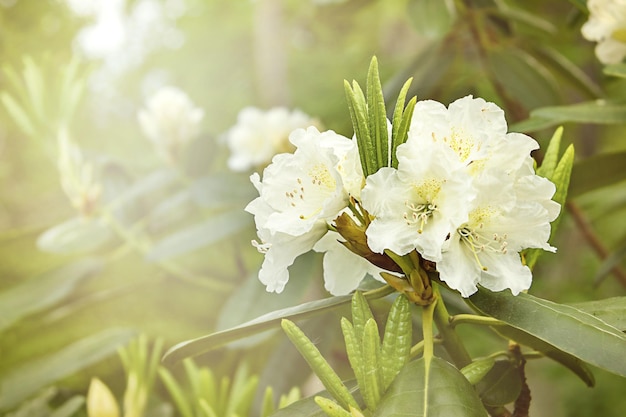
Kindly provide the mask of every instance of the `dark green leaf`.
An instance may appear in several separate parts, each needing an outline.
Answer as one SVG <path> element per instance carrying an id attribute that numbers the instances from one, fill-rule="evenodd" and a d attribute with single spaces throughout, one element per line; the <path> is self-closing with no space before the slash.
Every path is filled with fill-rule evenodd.
<path id="1" fill-rule="evenodd" d="M 622 78 L 626 78 L 626 63 L 617 63 L 619 64 L 614 64 L 608 65 L 604 67 L 603 71 L 606 75 L 618 77 Z"/>
<path id="2" fill-rule="evenodd" d="M 595 378 L 591 371 L 582 360 L 570 354 L 565 352 L 546 342 L 522 330 L 509 326 L 499 326 L 493 330 L 508 340 L 513 340 L 520 344 L 531 348 L 554 360 L 569 369 L 581 379 L 587 386 L 592 387 L 595 385 Z"/>
<path id="3" fill-rule="evenodd" d="M 18 367 L 8 370 L 0 381 L 0 410 L 10 409 L 45 386 L 98 362 L 115 353 L 119 347 L 128 342 L 134 335 L 134 331 L 127 329 L 108 329 L 87 338 L 78 341 L 57 352 L 33 360 Z"/>
<path id="4" fill-rule="evenodd" d="M 282 319 L 299 320 L 350 303 L 353 297 L 346 295 L 319 300 L 272 312 L 233 328 L 177 344 L 166 353 L 163 360 L 167 363 L 174 363 L 184 358 L 201 354 L 236 340 L 267 330 L 279 327 Z M 376 290 L 364 294 L 367 299 L 381 298 L 395 291 L 387 285 Z"/>
<path id="5" fill-rule="evenodd" d="M 426 376 L 424 358 L 411 362 L 402 369 L 383 397 L 379 406 L 373 413 L 373 417 L 405 416 L 410 417 L 451 417 L 483 417 L 488 416 L 474 389 L 463 375 L 453 366 L 442 359 L 434 357 L 430 365 L 428 376 Z"/>
<path id="6" fill-rule="evenodd" d="M 626 331 L 626 296 L 616 297 L 600 300 L 572 304 L 572 306 L 600 319 L 605 322 L 622 331 Z"/>
<path id="7" fill-rule="evenodd" d="M 482 288 L 469 299 L 474 307 L 484 314 L 494 317 L 553 346 L 558 349 L 591 364 L 622 376 L 626 376 L 626 362 L 623 355 L 626 350 L 626 336 L 618 330 L 595 317 L 573 307 L 559 304 L 538 298 L 524 293 L 514 296 L 508 290 L 495 293 Z"/>
<path id="8" fill-rule="evenodd" d="M 606 102 L 605 100 L 597 100 L 586 102 L 570 105 L 545 107 L 536 109 L 531 112 L 531 117 L 552 120 L 557 124 L 567 122 L 602 124 L 617 124 L 626 123 L 626 105 Z"/>
<path id="9" fill-rule="evenodd" d="M 57 270 L 49 272 L 33 278 L 28 279 L 0 293 L 0 333 L 4 330 L 21 319 L 29 315 L 53 306 L 71 294 L 78 283 L 100 270 L 103 262 L 90 258 L 84 258 Z"/>
<path id="10" fill-rule="evenodd" d="M 196 250 L 219 241 L 236 233 L 245 228 L 251 226 L 252 218 L 246 213 L 242 211 L 230 211 L 212 217 L 205 221 L 179 231 L 157 242 L 152 249 L 147 255 L 148 260 L 153 261 L 159 261 L 170 258 Z"/>
<path id="11" fill-rule="evenodd" d="M 379 168 L 389 166 L 389 137 L 385 105 L 379 73 L 378 68 L 378 63 L 376 57 L 373 57 L 368 71 L 367 84 L 367 104 L 369 132 L 376 152 L 376 165 L 371 173 L 375 173 Z"/>
<path id="12" fill-rule="evenodd" d="M 621 152 L 600 154 L 585 159 L 575 164 L 572 172 L 571 185 L 569 192 L 571 196 L 577 196 L 596 189 L 611 185 L 626 179 L 626 150 Z"/>
<path id="13" fill-rule="evenodd" d="M 485 405 L 494 406 L 502 406 L 516 400 L 520 393 L 522 385 L 521 377 L 518 369 L 508 360 L 497 361 L 489 372 L 485 376 L 475 387 L 481 399 Z"/>
<path id="14" fill-rule="evenodd" d="M 421 35 L 430 39 L 439 39 L 444 37 L 451 29 L 456 19 L 456 9 L 453 1 L 447 0 L 413 0 L 408 3 L 407 9 L 408 15 L 416 31 Z"/>
<path id="15" fill-rule="evenodd" d="M 476 385 L 493 367 L 495 363 L 495 359 L 488 357 L 484 358 L 475 360 L 471 363 L 460 370 L 463 375 L 464 375 L 471 385 Z"/>

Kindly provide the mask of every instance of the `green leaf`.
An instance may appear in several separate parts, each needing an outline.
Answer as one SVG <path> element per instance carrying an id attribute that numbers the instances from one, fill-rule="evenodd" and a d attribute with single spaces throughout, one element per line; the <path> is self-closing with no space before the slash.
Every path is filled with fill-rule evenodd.
<path id="1" fill-rule="evenodd" d="M 531 118 L 535 117 L 555 121 L 556 124 L 567 122 L 602 124 L 619 124 L 626 123 L 626 105 L 622 104 L 611 103 L 604 100 L 593 101 L 563 106 L 554 106 L 539 108 L 530 112 Z"/>
<path id="2" fill-rule="evenodd" d="M 603 260 L 596 273 L 594 279 L 594 283 L 597 285 L 602 282 L 605 278 L 609 276 L 614 267 L 620 264 L 626 257 L 626 239 L 622 243 L 617 246 L 617 248 L 612 249 L 611 253 Z"/>
<path id="3" fill-rule="evenodd" d="M 320 396 L 315 396 L 314 399 L 315 403 L 330 417 L 352 417 L 352 414 L 340 406 L 335 402 L 327 398 Z"/>
<path id="4" fill-rule="evenodd" d="M 363 340 L 364 329 L 366 324 L 369 320 L 374 318 L 368 303 L 365 297 L 361 291 L 356 291 L 353 295 L 351 301 L 352 324 L 354 327 L 355 335 L 358 342 Z"/>
<path id="5" fill-rule="evenodd" d="M 396 152 L 398 146 L 406 142 L 408 131 L 412 117 L 417 98 L 413 97 L 409 102 L 405 109 L 405 100 L 413 78 L 409 78 L 405 83 L 399 93 L 394 111 L 392 125 L 391 158 L 391 166 L 397 169 L 398 163 Z"/>
<path id="6" fill-rule="evenodd" d="M 91 258 L 84 258 L 61 268 L 26 280 L 0 293 L 0 333 L 26 316 L 39 312 L 55 305 L 70 295 L 80 282 L 99 271 L 103 265 L 101 261 Z"/>
<path id="7" fill-rule="evenodd" d="M 514 296 L 508 290 L 495 293 L 482 288 L 468 299 L 474 307 L 484 314 L 494 317 L 547 343 L 562 351 L 591 364 L 622 376 L 626 376 L 626 361 L 623 360 L 626 349 L 626 336 L 618 330 L 595 317 L 573 307 L 544 300 L 524 293 Z"/>
<path id="8" fill-rule="evenodd" d="M 488 357 L 481 359 L 475 360 L 471 363 L 460 370 L 461 372 L 466 378 L 471 385 L 476 385 L 493 367 L 495 363 L 495 359 Z"/>
<path id="9" fill-rule="evenodd" d="M 562 75 L 586 93 L 591 98 L 602 97 L 604 93 L 599 85 L 584 71 L 577 65 L 572 62 L 564 55 L 556 49 L 551 48 L 543 44 L 539 45 L 533 45 L 533 50 L 542 61 L 550 65 L 557 73 Z"/>
<path id="10" fill-rule="evenodd" d="M 369 410 L 375 410 L 380 400 L 383 391 L 380 361 L 380 337 L 377 324 L 374 319 L 369 319 L 364 328 L 362 343 L 362 370 L 363 384 L 359 383 L 359 387 L 366 405 Z"/>
<path id="11" fill-rule="evenodd" d="M 267 330 L 279 327 L 281 319 L 300 320 L 341 306 L 351 302 L 352 296 L 346 295 L 309 302 L 301 305 L 279 310 L 269 313 L 233 328 L 198 338 L 182 342 L 171 348 L 164 356 L 163 360 L 167 363 L 174 363 L 186 357 L 198 355 L 244 337 L 249 336 Z M 373 299 L 380 298 L 393 293 L 394 289 L 388 286 L 384 286 L 364 294 L 366 299 Z"/>
<path id="12" fill-rule="evenodd" d="M 588 192 L 626 180 L 626 151 L 610 153 L 595 155 L 576 163 L 572 173 L 570 192 L 570 196 L 578 196 Z"/>
<path id="13" fill-rule="evenodd" d="M 281 325 L 286 334 L 318 377 L 326 389 L 339 404 L 346 409 L 352 407 L 360 409 L 356 401 L 339 377 L 328 363 L 322 356 L 317 348 L 295 324 L 287 319 L 282 319 Z"/>
<path id="14" fill-rule="evenodd" d="M 76 414 L 78 410 L 84 407 L 85 402 L 85 398 L 81 396 L 74 396 L 66 401 L 49 414 L 49 417 L 70 417 Z"/>
<path id="15" fill-rule="evenodd" d="M 484 404 L 490 406 L 501 406 L 515 401 L 521 392 L 522 382 L 519 370 L 509 360 L 501 360 L 496 362 L 490 370 L 476 386 L 477 391 Z"/>
<path id="16" fill-rule="evenodd" d="M 194 417 L 193 409 L 186 397 L 182 388 L 170 372 L 170 371 L 162 367 L 157 370 L 162 381 L 174 403 L 179 413 L 184 417 Z"/>
<path id="17" fill-rule="evenodd" d="M 408 363 L 400 372 L 383 397 L 379 406 L 373 413 L 373 417 L 405 416 L 410 417 L 487 417 L 486 412 L 474 389 L 463 375 L 452 365 L 440 358 L 433 357 L 430 366 L 430 371 L 427 376 L 425 370 L 425 363 L 424 358 Z"/>
<path id="18" fill-rule="evenodd" d="M 412 341 L 412 324 L 410 306 L 408 299 L 403 295 L 399 295 L 394 302 L 390 310 L 386 323 L 381 352 L 381 367 L 383 382 L 383 391 L 387 389 L 402 367 L 408 362 Z"/>
<path id="19" fill-rule="evenodd" d="M 78 217 L 66 221 L 47 230 L 38 237 L 37 242 L 37 246 L 40 250 L 51 253 L 62 254 L 83 254 L 95 251 L 101 248 L 113 239 L 113 234 L 107 224 L 101 219 L 97 218 Z"/>
<path id="20" fill-rule="evenodd" d="M 0 92 L 0 101 L 4 106 L 11 118 L 22 131 L 27 135 L 32 137 L 36 136 L 36 129 L 24 108 L 20 105 L 14 97 L 5 92 Z"/>
<path id="21" fill-rule="evenodd" d="M 42 120 L 46 117 L 44 109 L 44 102 L 43 98 L 44 82 L 41 70 L 35 63 L 31 57 L 27 56 L 23 59 L 24 65 L 24 69 L 22 74 L 27 91 L 33 110 L 39 119 Z"/>
<path id="22" fill-rule="evenodd" d="M 536 174 L 543 177 L 550 179 L 553 175 L 559 160 L 561 140 L 562 139 L 563 127 L 558 127 L 550 140 L 540 167 L 536 170 Z"/>
<path id="23" fill-rule="evenodd" d="M 502 0 L 496 0 L 495 2 L 501 14 L 506 18 L 510 20 L 515 21 L 552 34 L 557 32 L 557 28 L 549 20 L 541 19 L 538 15 L 524 11 L 523 9 L 514 8 L 510 6 Z"/>
<path id="24" fill-rule="evenodd" d="M 344 317 L 341 318 L 341 327 L 349 362 L 354 373 L 359 386 L 364 386 L 365 384 L 363 365 L 364 363 L 362 347 L 360 339 L 357 339 L 354 328 L 350 322 Z"/>
<path id="25" fill-rule="evenodd" d="M 128 342 L 134 335 L 134 331 L 127 329 L 109 329 L 73 343 L 61 350 L 42 357 L 37 358 L 16 368 L 12 368 L 5 373 L 0 381 L 0 410 L 10 409 L 42 388 L 58 380 L 73 374 L 78 371 L 96 363 L 115 353 L 120 346 Z"/>
<path id="26" fill-rule="evenodd" d="M 520 344 L 531 348 L 566 367 L 579 377 L 587 386 L 592 387 L 595 385 L 595 378 L 591 371 L 582 360 L 572 355 L 561 350 L 553 345 L 542 340 L 522 330 L 509 326 L 498 326 L 497 328 L 493 328 L 493 330 L 507 340 L 513 340 Z"/>
<path id="27" fill-rule="evenodd" d="M 541 130 L 555 126 L 560 124 L 560 121 L 534 116 L 529 117 L 529 118 L 513 124 L 509 126 L 509 131 L 514 132 L 532 132 Z"/>
<path id="28" fill-rule="evenodd" d="M 572 306 L 602 320 L 612 326 L 623 332 L 626 332 L 626 296 L 622 296 L 598 300 L 572 304 Z"/>
<path id="29" fill-rule="evenodd" d="M 367 105 L 364 94 L 356 81 L 353 81 L 352 86 L 344 79 L 344 87 L 345 91 L 353 127 L 357 141 L 362 168 L 365 176 L 368 176 L 374 168 L 376 160 L 376 156 L 374 148 L 373 148 L 368 125 L 368 118 Z"/>
<path id="30" fill-rule="evenodd" d="M 418 34 L 430 39 L 439 39 L 444 37 L 451 29 L 456 19 L 456 9 L 453 1 L 449 0 L 413 0 L 408 2 L 407 9 L 407 14 L 414 27 Z"/>
<path id="31" fill-rule="evenodd" d="M 376 164 L 373 171 L 369 174 L 375 173 L 379 168 L 383 167 L 390 166 L 389 153 L 389 136 L 387 124 L 387 119 L 383 94 L 378 68 L 378 63 L 375 55 L 371 61 L 367 78 L 367 104 L 369 132 L 376 152 Z"/>
<path id="32" fill-rule="evenodd" d="M 229 211 L 212 217 L 205 221 L 187 228 L 178 231 L 155 243 L 153 247 L 147 255 L 147 259 L 151 261 L 159 261 L 172 258 L 176 256 L 200 249 L 232 235 L 251 225 L 252 219 L 247 213 L 239 211 Z"/>
<path id="33" fill-rule="evenodd" d="M 626 78 L 626 63 L 616 63 L 618 64 L 613 64 L 605 66 L 603 70 L 604 74 L 621 78 Z"/>

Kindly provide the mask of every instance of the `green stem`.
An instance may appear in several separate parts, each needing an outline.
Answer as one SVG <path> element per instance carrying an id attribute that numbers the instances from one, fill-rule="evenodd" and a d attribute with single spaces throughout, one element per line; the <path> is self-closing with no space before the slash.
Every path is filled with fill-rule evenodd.
<path id="1" fill-rule="evenodd" d="M 450 322 L 450 316 L 440 295 L 438 285 L 433 282 L 434 294 L 438 301 L 436 304 L 434 314 L 434 319 L 442 339 L 442 343 L 456 366 L 460 369 L 472 363 L 471 357 L 465 348 L 460 338 L 456 332 Z"/>
<path id="2" fill-rule="evenodd" d="M 450 326 L 453 328 L 460 324 L 473 324 L 491 326 L 499 326 L 506 325 L 506 323 L 491 317 L 472 315 L 474 314 L 458 314 L 450 317 L 449 322 Z"/>
<path id="3" fill-rule="evenodd" d="M 433 324 L 433 314 L 436 309 L 437 304 L 442 300 L 435 298 L 434 302 L 428 305 L 423 307 L 422 312 L 423 347 L 423 355 L 427 368 L 430 363 L 434 354 L 434 347 Z"/>
<path id="4" fill-rule="evenodd" d="M 388 256 L 401 268 L 403 272 L 406 276 L 408 278 L 412 270 L 415 269 L 411 260 L 406 256 L 401 256 L 397 254 L 390 250 L 387 249 L 383 252 Z"/>
<path id="5" fill-rule="evenodd" d="M 389 285 L 384 285 L 380 287 L 375 289 L 364 292 L 363 295 L 367 300 L 373 300 L 377 299 L 382 298 L 395 292 L 397 291 L 394 288 Z"/>

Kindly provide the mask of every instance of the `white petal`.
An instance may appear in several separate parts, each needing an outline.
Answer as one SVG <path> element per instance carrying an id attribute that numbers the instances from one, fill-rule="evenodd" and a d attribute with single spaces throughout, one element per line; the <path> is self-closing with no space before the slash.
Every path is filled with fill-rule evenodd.
<path id="1" fill-rule="evenodd" d="M 522 264 L 519 253 L 509 253 L 507 254 L 486 254 L 480 258 L 487 270 L 482 272 L 480 283 L 483 286 L 493 291 L 501 291 L 505 289 L 510 289 L 513 295 L 518 295 L 521 291 L 525 291 L 530 287 L 532 280 L 532 274 L 528 267 Z"/>
<path id="2" fill-rule="evenodd" d="M 480 279 L 480 275 L 481 271 L 471 252 L 465 246 L 461 241 L 458 234 L 454 233 L 444 246 L 444 248 L 441 260 L 437 264 L 437 269 L 440 275 L 440 279 L 446 283 L 451 288 L 460 292 L 463 297 L 468 297 L 472 294 L 477 291 L 477 284 Z"/>

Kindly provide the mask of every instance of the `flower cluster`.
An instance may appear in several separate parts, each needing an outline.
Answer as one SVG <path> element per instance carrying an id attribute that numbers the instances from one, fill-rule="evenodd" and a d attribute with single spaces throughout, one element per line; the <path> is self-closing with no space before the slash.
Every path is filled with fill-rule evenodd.
<path id="1" fill-rule="evenodd" d="M 520 251 L 527 248 L 555 249 L 547 243 L 550 233 L 550 222 L 558 216 L 561 207 L 551 199 L 555 191 L 555 184 L 535 174 L 531 152 L 539 146 L 530 136 L 508 132 L 503 111 L 494 104 L 469 96 L 453 102 L 448 108 L 435 101 L 421 101 L 416 104 L 406 141 L 397 147 L 397 167 L 387 166 L 364 178 L 356 142 L 332 131 L 320 132 L 314 128 L 296 130 L 289 137 L 296 149 L 294 154 L 277 154 L 263 173 L 263 180 L 255 173 L 251 177 L 260 195 L 246 207 L 254 216 L 261 242 L 254 245 L 266 255 L 259 277 L 269 291 L 281 292 L 289 278 L 287 269 L 297 256 L 312 249 L 325 252 L 324 265 L 326 287 L 332 294 L 344 294 L 356 288 L 367 272 L 377 277 L 381 265 L 375 266 L 344 247 L 345 237 L 337 223 L 347 215 L 366 229 L 364 240 L 372 254 L 408 255 L 415 251 L 425 260 L 435 263 L 440 279 L 466 297 L 476 292 L 478 283 L 496 292 L 508 288 L 515 294 L 529 288 L 532 279 L 530 270 L 522 262 Z"/>
<path id="2" fill-rule="evenodd" d="M 235 171 L 244 172 L 254 168 L 262 167 L 268 164 L 273 156 L 279 153 L 294 151 L 293 146 L 289 141 L 289 133 L 298 128 L 304 128 L 318 125 L 317 121 L 301 111 L 296 109 L 291 111 L 283 107 L 276 107 L 266 111 L 253 107 L 246 107 L 240 111 L 237 117 L 237 124 L 226 133 L 226 142 L 231 152 L 228 162 L 229 168 Z"/>
<path id="3" fill-rule="evenodd" d="M 612 64 L 619 63 L 626 55 L 626 0 L 589 0 L 587 4 L 590 13 L 588 21 L 582 27 L 582 34 L 587 40 L 598 42 L 595 51 L 598 58 L 603 64 Z"/>

